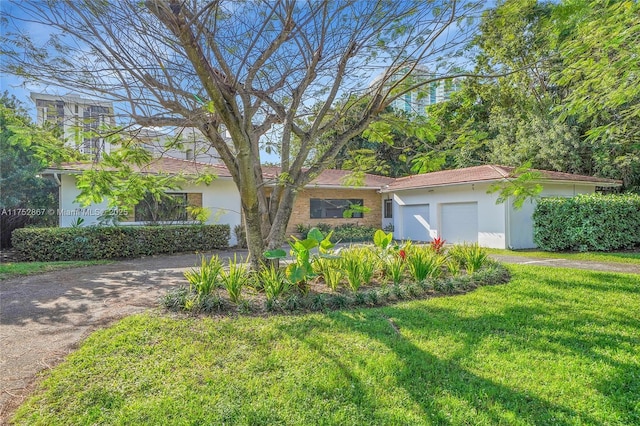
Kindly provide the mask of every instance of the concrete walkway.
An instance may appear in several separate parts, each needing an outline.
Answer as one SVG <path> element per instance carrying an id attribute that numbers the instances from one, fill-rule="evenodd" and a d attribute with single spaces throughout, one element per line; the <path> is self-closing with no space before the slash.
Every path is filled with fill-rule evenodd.
<path id="1" fill-rule="evenodd" d="M 194 253 L 170 256 L 159 256 L 115 262 L 111 264 L 56 271 L 27 277 L 0 281 L 0 396 L 0 424 L 6 424 L 8 417 L 34 389 L 37 374 L 58 364 L 85 338 L 96 329 L 107 326 L 117 319 L 158 306 L 158 300 L 167 290 L 184 283 L 183 272 L 199 263 L 199 256 Z M 513 256 L 491 255 L 495 259 L 505 262 L 557 267 L 565 267 L 613 272 L 640 273 L 640 265 L 600 263 L 559 259 L 537 259 Z M 233 256 L 233 252 L 218 252 L 222 258 Z M 238 253 L 246 257 L 246 250 Z"/>
<path id="2" fill-rule="evenodd" d="M 555 267 L 559 267 L 598 271 L 622 273 L 631 273 L 640 274 L 640 264 L 629 264 L 605 262 L 598 262 L 575 260 L 556 258 L 537 258 L 509 255 L 496 255 L 490 255 L 490 257 L 501 262 L 507 263 L 520 264 Z"/>

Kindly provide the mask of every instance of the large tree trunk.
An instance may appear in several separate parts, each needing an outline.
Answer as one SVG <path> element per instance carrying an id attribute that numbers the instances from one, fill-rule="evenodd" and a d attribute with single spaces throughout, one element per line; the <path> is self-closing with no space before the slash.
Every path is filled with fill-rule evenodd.
<path id="1" fill-rule="evenodd" d="M 267 247 L 270 249 L 280 248 L 285 242 L 287 237 L 286 231 L 292 212 L 294 201 L 295 203 L 296 193 L 293 189 L 288 187 L 284 189 L 278 202 L 278 208 L 272 222 L 271 229 L 267 237 Z"/>

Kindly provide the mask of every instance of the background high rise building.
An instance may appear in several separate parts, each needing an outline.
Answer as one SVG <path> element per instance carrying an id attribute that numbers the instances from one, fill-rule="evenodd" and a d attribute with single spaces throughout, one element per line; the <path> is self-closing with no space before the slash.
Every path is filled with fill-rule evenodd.
<path id="1" fill-rule="evenodd" d="M 82 153 L 89 155 L 94 160 L 99 160 L 102 155 L 111 151 L 111 145 L 104 139 L 104 132 L 107 128 L 115 126 L 114 108 L 112 102 L 84 98 L 77 95 L 69 95 L 61 96 L 38 93 L 31 93 L 30 97 L 35 102 L 37 111 L 37 125 L 43 125 L 47 123 L 51 123 L 58 128 L 60 136 L 67 145 L 77 149 Z"/>
<path id="2" fill-rule="evenodd" d="M 461 81 L 457 78 L 435 81 L 428 83 L 402 95 L 393 101 L 390 105 L 394 110 L 422 116 L 427 116 L 426 108 L 431 105 L 448 100 L 453 92 L 459 90 Z M 413 85 L 433 79 L 435 75 L 427 69 L 423 67 L 416 67 L 412 72 L 410 77 L 402 84 Z M 410 70 L 406 69 L 401 69 L 396 73 L 400 76 L 405 74 Z M 381 80 L 381 76 L 373 80 L 372 86 Z M 389 81 L 393 82 L 393 78 Z"/>

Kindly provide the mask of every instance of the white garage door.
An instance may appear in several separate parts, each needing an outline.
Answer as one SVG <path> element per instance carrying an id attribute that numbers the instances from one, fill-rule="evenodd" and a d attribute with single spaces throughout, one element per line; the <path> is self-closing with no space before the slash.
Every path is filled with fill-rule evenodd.
<path id="1" fill-rule="evenodd" d="M 476 202 L 471 203 L 460 203 L 442 204 L 440 212 L 441 216 L 441 231 L 439 235 L 449 243 L 476 243 L 478 240 L 478 207 Z"/>
<path id="2" fill-rule="evenodd" d="M 406 205 L 401 207 L 403 224 L 401 239 L 416 241 L 429 241 L 431 240 L 429 231 L 431 228 L 429 220 L 429 204 L 421 204 L 419 205 Z"/>

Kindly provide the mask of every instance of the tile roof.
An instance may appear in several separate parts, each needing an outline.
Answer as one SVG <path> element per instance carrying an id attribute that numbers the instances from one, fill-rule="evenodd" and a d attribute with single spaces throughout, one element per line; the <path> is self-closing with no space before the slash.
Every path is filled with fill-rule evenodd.
<path id="1" fill-rule="evenodd" d="M 378 189 L 384 192 L 468 183 L 495 181 L 514 176 L 515 167 L 489 165 L 484 165 L 468 168 L 440 171 L 394 179 L 365 173 L 364 180 L 357 185 L 351 185 L 348 178 L 350 171 L 330 169 L 325 170 L 307 185 L 307 187 L 358 187 L 366 189 Z M 155 158 L 149 165 L 140 168 L 134 166 L 134 170 L 144 173 L 159 174 L 163 173 L 170 174 L 195 175 L 205 172 L 211 173 L 219 177 L 230 178 L 231 174 L 223 164 L 212 164 L 202 163 L 191 160 L 184 160 L 167 157 Z M 622 181 L 609 179 L 551 171 L 536 170 L 542 174 L 544 180 L 557 181 L 594 183 L 599 186 L 620 186 Z M 56 168 L 48 169 L 53 172 L 65 171 L 78 172 L 91 169 L 94 165 L 90 163 L 74 162 L 76 163 L 64 163 Z M 280 168 L 263 166 L 263 174 L 266 180 L 275 180 L 280 173 Z"/>
<path id="2" fill-rule="evenodd" d="M 154 158 L 150 164 L 142 167 L 132 166 L 133 170 L 143 173 L 154 174 L 170 174 L 195 175 L 203 173 L 212 173 L 219 177 L 231 178 L 231 175 L 226 167 L 220 164 L 214 164 L 202 163 L 191 160 L 184 160 L 167 157 L 161 157 L 159 158 Z M 50 168 L 51 171 L 60 171 L 79 172 L 94 168 L 94 163 L 82 162 L 72 162 L 68 163 L 63 163 L 59 166 Z"/>
<path id="3" fill-rule="evenodd" d="M 378 189 L 393 182 L 393 178 L 370 174 L 364 174 L 363 179 L 352 178 L 352 172 L 347 170 L 325 169 L 319 175 L 310 182 L 306 187 L 345 187 L 369 189 L 371 188 Z"/>
<path id="4" fill-rule="evenodd" d="M 499 180 L 510 177 L 515 177 L 514 173 L 515 167 L 491 165 L 478 166 L 459 169 L 446 170 L 404 177 L 396 179 L 390 184 L 383 189 L 383 192 L 389 192 L 401 190 L 457 184 Z M 622 184 L 621 181 L 609 179 L 551 171 L 541 170 L 534 170 L 541 173 L 544 180 L 593 183 L 599 184 L 599 186 L 618 186 Z"/>
<path id="5" fill-rule="evenodd" d="M 158 158 L 154 158 L 150 164 L 144 167 L 133 167 L 134 170 L 142 173 L 161 174 L 180 174 L 188 176 L 206 172 L 214 174 L 219 177 L 228 178 L 232 176 L 226 166 L 222 164 L 214 164 L 202 163 L 191 160 L 184 160 L 167 157 L 162 157 Z M 351 186 L 346 178 L 350 175 L 351 171 L 339 170 L 325 170 L 307 185 L 309 186 L 321 186 L 338 187 Z M 357 187 L 378 189 L 390 183 L 395 179 L 386 177 L 369 174 L 365 174 L 363 182 L 359 182 Z M 79 172 L 93 168 L 95 164 L 84 162 L 75 162 L 71 163 L 64 163 L 57 167 L 49 169 L 52 171 L 58 171 Z M 276 167 L 263 166 L 263 175 L 265 179 L 272 180 L 276 179 L 280 173 L 280 169 Z"/>

